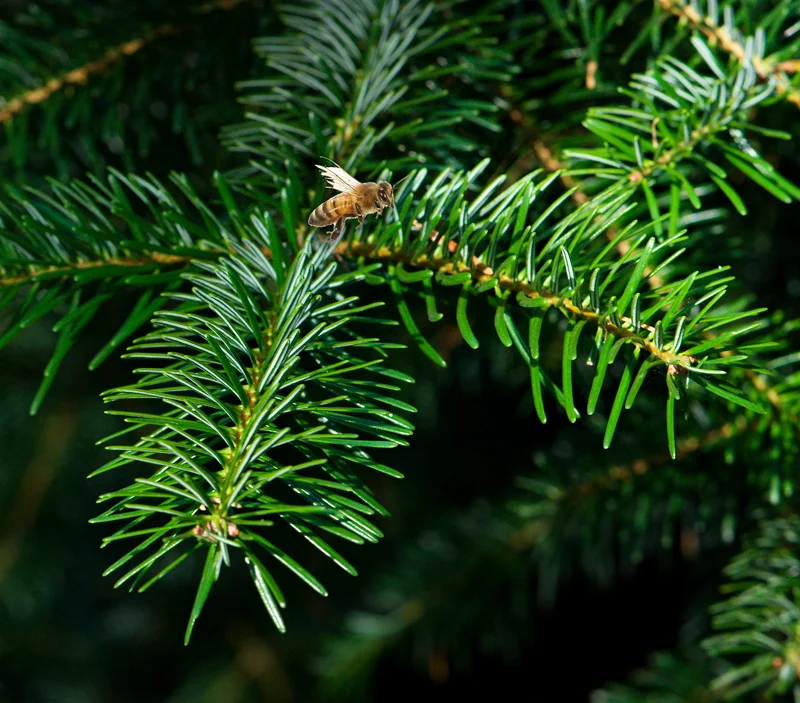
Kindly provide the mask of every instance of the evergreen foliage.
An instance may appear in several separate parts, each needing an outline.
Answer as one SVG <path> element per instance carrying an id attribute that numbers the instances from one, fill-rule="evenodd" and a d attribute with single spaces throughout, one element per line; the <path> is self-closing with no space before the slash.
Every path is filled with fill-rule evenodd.
<path id="1" fill-rule="evenodd" d="M 477 658 L 513 660 L 531 646 L 531 632 L 575 582 L 613 591 L 653 562 L 687 570 L 699 555 L 707 571 L 672 652 L 651 652 L 648 667 L 593 694 L 598 701 L 759 700 L 800 696 L 796 482 L 800 396 L 797 270 L 783 228 L 797 210 L 800 11 L 794 1 L 599 1 L 305 0 L 283 7 L 247 1 L 108 3 L 16 0 L 1 21 L 0 120 L 0 349 L 13 354 L 29 328 L 51 328 L 50 356 L 28 401 L 31 415 L 46 412 L 73 350 L 91 348 L 89 370 L 125 359 L 136 375 L 105 387 L 110 458 L 85 467 L 103 512 L 88 517 L 113 556 L 104 572 L 132 590 L 179 583 L 189 648 L 207 620 L 211 630 L 220 611 L 208 612 L 224 578 L 250 580 L 274 626 L 291 638 L 296 609 L 286 569 L 321 595 L 367 589 L 360 600 L 339 601 L 339 628 L 319 627 L 309 659 L 324 695 L 342 701 L 368 697 L 386 663 L 401 656 L 442 682 Z M 489 447 L 496 474 L 475 459 L 472 468 L 491 481 L 464 499 L 440 502 L 382 483 L 381 475 L 420 482 L 402 456 L 444 421 L 430 401 L 442 367 L 464 365 L 468 347 L 514 389 L 526 429 L 497 436 L 477 425 L 472 407 L 456 409 L 472 443 Z M 334 161 L 360 179 L 396 182 L 396 206 L 326 243 L 306 222 L 312 209 L 330 195 L 314 164 Z M 391 512 L 407 524 L 358 587 L 344 585 L 295 537 L 298 533 L 349 575 L 369 566 L 365 543 L 379 543 Z M 458 462 L 443 458 L 434 468 L 454 493 L 470 483 Z M 786 291 L 770 281 L 768 252 L 788 269 Z M 254 50 L 254 66 L 230 47 L 245 30 Z M 474 389 L 479 406 L 497 380 L 478 374 Z M 4 562 L 0 558 L 0 607 L 12 611 L 3 593 Z M 612 671 L 590 686 L 627 675 Z"/>

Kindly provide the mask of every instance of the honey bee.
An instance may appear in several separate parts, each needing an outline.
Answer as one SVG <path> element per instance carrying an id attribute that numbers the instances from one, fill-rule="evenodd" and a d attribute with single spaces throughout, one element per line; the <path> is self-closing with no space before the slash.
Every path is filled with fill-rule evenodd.
<path id="1" fill-rule="evenodd" d="M 357 218 L 360 226 L 368 214 L 375 213 L 379 217 L 387 206 L 395 209 L 394 190 L 399 183 L 394 186 L 385 181 L 361 183 L 336 164 L 332 167 L 316 165 L 322 172 L 329 187 L 340 192 L 317 207 L 309 216 L 308 225 L 315 227 L 326 227 L 333 224 L 332 232 L 320 237 L 327 241 L 336 241 L 342 234 L 346 219 Z"/>

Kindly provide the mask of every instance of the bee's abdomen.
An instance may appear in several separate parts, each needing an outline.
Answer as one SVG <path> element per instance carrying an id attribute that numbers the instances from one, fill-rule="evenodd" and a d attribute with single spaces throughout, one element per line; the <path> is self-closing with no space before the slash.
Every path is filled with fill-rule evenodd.
<path id="1" fill-rule="evenodd" d="M 315 227 L 324 227 L 335 223 L 340 217 L 347 216 L 355 216 L 352 205 L 352 199 L 346 196 L 338 195 L 324 202 L 315 209 L 309 217 L 308 224 Z"/>

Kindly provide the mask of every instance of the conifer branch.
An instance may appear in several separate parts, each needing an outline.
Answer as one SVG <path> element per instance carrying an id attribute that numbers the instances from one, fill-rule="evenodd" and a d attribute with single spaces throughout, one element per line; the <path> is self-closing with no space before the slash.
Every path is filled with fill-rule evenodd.
<path id="1" fill-rule="evenodd" d="M 568 168 L 555 156 L 543 137 L 534 129 L 531 119 L 515 106 L 509 113 L 512 120 L 523 128 L 531 141 L 532 148 L 539 162 L 548 173 L 557 173 L 560 182 L 578 207 L 586 206 L 591 197 L 581 188 L 581 184 L 570 174 Z M 621 257 L 628 253 L 630 246 L 629 242 L 624 239 L 618 240 L 618 233 L 614 227 L 609 227 L 605 232 L 606 238 L 610 241 L 615 242 L 615 246 Z M 665 282 L 660 275 L 652 275 L 652 269 L 646 268 L 644 274 L 651 289 L 659 289 Z"/>
<path id="2" fill-rule="evenodd" d="M 579 561 L 599 579 L 669 541 L 683 525 L 698 539 L 733 541 L 742 505 L 790 498 L 796 462 L 800 405 L 795 353 L 773 358 L 775 345 L 787 352 L 787 327 L 770 326 L 723 268 L 699 253 L 708 229 L 693 223 L 720 211 L 699 201 L 716 187 L 741 214 L 747 207 L 727 179 L 733 169 L 787 203 L 800 198 L 800 191 L 752 147 L 746 133 L 788 136 L 753 123 L 753 108 L 781 96 L 800 107 L 797 90 L 785 79 L 796 63 L 763 58 L 763 27 L 747 42 L 679 0 L 655 0 L 660 9 L 688 21 L 697 55 L 684 63 L 667 56 L 665 38 L 653 31 L 651 48 L 660 58 L 623 90 L 624 104 L 593 107 L 583 121 L 595 148 L 564 150 L 558 132 L 538 134 L 530 120 L 512 105 L 510 126 L 495 119 L 516 68 L 507 52 L 530 25 L 548 16 L 581 64 L 573 79 L 606 97 L 613 87 L 597 66 L 601 41 L 630 14 L 630 2 L 610 14 L 593 0 L 563 6 L 580 31 L 559 20 L 557 0 L 531 11 L 526 2 L 491 3 L 464 18 L 448 2 L 352 0 L 349 14 L 328 0 L 309 0 L 283 8 L 284 32 L 255 42 L 267 73 L 244 84 L 245 122 L 224 130 L 224 144 L 251 161 L 235 173 L 236 187 L 253 199 L 241 207 L 223 178 L 211 198 L 199 196 L 180 175 L 168 187 L 156 179 L 111 174 L 106 181 L 53 183 L 48 191 L 10 190 L 0 206 L 0 304 L 13 311 L 0 346 L 36 321 L 55 315 L 56 348 L 32 408 L 38 407 L 71 343 L 108 299 L 133 291 L 137 298 L 130 315 L 94 359 L 93 367 L 145 325 L 148 331 L 129 348 L 140 380 L 104 394 L 128 428 L 108 439 L 115 457 L 97 471 L 131 472 L 120 487 L 100 497 L 110 507 L 94 522 L 121 525 L 103 544 L 133 544 L 107 571 L 122 573 L 117 583 L 145 590 L 198 551 L 205 559 L 186 634 L 187 640 L 223 567 L 239 556 L 277 629 L 287 600 L 265 559 L 273 559 L 323 594 L 323 585 L 283 549 L 283 529 L 297 532 L 350 574 L 356 570 L 329 541 L 329 535 L 359 545 L 382 537 L 371 516 L 387 514 L 360 477 L 366 468 L 398 477 L 397 470 L 374 461 L 368 450 L 403 446 L 415 428 L 404 416 L 414 409 L 394 395 L 409 378 L 387 360 L 393 347 L 372 310 L 381 304 L 352 294 L 351 282 L 387 285 L 410 336 L 437 363 L 446 363 L 418 326 L 409 298 L 418 299 L 429 323 L 439 321 L 438 297 L 455 308 L 456 325 L 468 346 L 479 347 L 474 300 L 492 312 L 498 341 L 524 359 L 536 414 L 543 423 L 552 403 L 574 423 L 584 411 L 604 426 L 603 445 L 609 447 L 625 410 L 638 424 L 609 461 L 573 441 L 569 466 L 557 466 L 559 449 L 543 448 L 522 500 L 490 506 L 483 518 L 446 521 L 437 532 L 457 548 L 444 555 L 411 548 L 410 566 L 391 573 L 389 595 L 366 629 L 333 648 L 340 679 L 418 626 L 445 636 L 427 653 L 432 676 L 447 675 L 449 634 L 469 648 L 486 621 L 518 634 L 520 618 L 508 618 L 507 584 L 521 574 L 527 599 L 535 568 L 543 601 Z M 324 184 L 311 164 L 331 156 L 363 180 L 407 178 L 390 209 L 329 246 L 308 235 L 308 209 L 319 203 Z M 8 129 L 26 126 L 24 109 L 94 77 L 182 27 L 166 25 L 15 98 L 0 114 Z M 502 150 L 488 135 L 511 129 L 531 144 L 545 171 L 483 181 L 488 158 L 466 171 L 465 163 Z M 716 641 L 725 654 L 745 640 L 763 645 L 764 634 L 798 612 L 758 592 L 754 600 L 730 602 L 728 622 L 740 627 L 743 606 L 768 606 L 769 614 L 753 631 Z M 759 677 L 798 677 L 797 638 L 791 632 Z M 724 449 L 734 469 L 695 471 L 699 452 Z M 652 451 L 651 438 L 666 419 L 667 451 Z M 200 10 L 231 9 L 243 0 L 216 0 Z M 725 50 L 743 65 L 721 65 L 712 47 Z M 799 589 L 794 573 L 779 585 L 783 596 Z M 675 435 L 684 407 L 689 418 L 687 437 Z M 628 529 L 595 530 L 608 516 Z M 694 508 L 702 507 L 704 525 L 691 521 Z M 495 43 L 493 22 L 510 41 Z M 511 14 L 535 21 L 512 26 Z M 547 190 L 559 179 L 566 192 Z"/>
<path id="3" fill-rule="evenodd" d="M 800 564 L 797 555 L 800 520 L 790 507 L 780 514 L 762 515 L 757 529 L 746 542 L 744 551 L 735 557 L 725 570 L 730 582 L 722 589 L 727 597 L 712 608 L 716 633 L 703 642 L 703 646 L 711 655 L 725 658 L 730 664 L 713 682 L 712 689 L 726 691 L 728 697 L 737 697 L 757 691 L 768 699 L 777 695 L 800 694 L 800 609 L 797 604 Z"/>
<path id="4" fill-rule="evenodd" d="M 154 466 L 153 473 L 101 498 L 114 504 L 94 522 L 124 522 L 106 543 L 133 538 L 140 543 L 106 571 L 129 568 L 116 585 L 132 581 L 134 586 L 169 553 L 167 565 L 139 589 L 144 590 L 198 547 L 204 547 L 207 559 L 186 633 L 187 641 L 214 582 L 232 554 L 241 554 L 274 625 L 284 630 L 280 609 L 286 605 L 281 589 L 255 552 L 265 551 L 323 594 L 322 585 L 271 540 L 273 519 L 281 518 L 349 573 L 357 573 L 347 560 L 316 532 L 320 530 L 358 544 L 377 541 L 382 533 L 363 516 L 386 512 L 352 470 L 359 466 L 399 475 L 371 459 L 365 449 L 402 446 L 414 426 L 389 408 L 414 409 L 386 393 L 399 389 L 390 382 L 411 380 L 383 364 L 388 349 L 398 346 L 358 334 L 359 314 L 377 305 L 355 306 L 357 299 L 335 293 L 347 280 L 335 280 L 335 265 L 326 261 L 329 252 L 305 247 L 291 264 L 264 257 L 263 249 L 273 244 L 266 224 L 255 219 L 241 242 L 231 244 L 231 256 L 184 273 L 192 291 L 173 295 L 179 306 L 156 315 L 155 330 L 134 344 L 131 356 L 146 362 L 140 382 L 105 394 L 109 402 L 156 399 L 168 406 L 163 414 L 123 411 L 138 439 L 133 444 L 112 446 L 120 454 L 95 474 L 137 463 Z M 290 503 L 282 494 L 288 488 L 307 504 Z"/>
<path id="5" fill-rule="evenodd" d="M 703 374 L 727 375 L 747 356 L 723 354 L 731 337 L 755 328 L 758 323 L 739 326 L 735 322 L 756 313 L 738 309 L 710 317 L 708 323 L 680 316 L 672 343 L 665 342 L 673 335 L 670 329 L 692 295 L 698 301 L 719 300 L 726 287 L 709 282 L 689 294 L 699 280 L 697 272 L 648 293 L 636 292 L 646 279 L 645 268 L 651 266 L 652 275 L 664 270 L 663 255 L 672 263 L 678 254 L 668 255 L 673 239 L 656 246 L 653 238 L 645 243 L 651 224 L 633 233 L 634 223 L 626 220 L 624 203 L 631 195 L 630 188 L 610 189 L 597 194 L 552 229 L 539 218 L 534 227 L 525 227 L 524 218 L 534 200 L 557 178 L 554 173 L 537 183 L 532 173 L 496 194 L 500 181 L 494 181 L 468 208 L 462 197 L 479 170 L 446 179 L 443 173 L 418 202 L 410 202 L 410 192 L 417 189 L 421 178 L 413 176 L 398 198 L 399 223 L 382 225 L 375 233 L 357 230 L 337 245 L 336 254 L 359 261 L 371 277 L 377 272 L 367 266 L 369 261 L 386 262 L 385 278 L 394 291 L 402 318 L 423 351 L 439 365 L 445 362 L 421 335 L 402 298 L 415 282 L 427 281 L 426 307 L 430 321 L 438 320 L 431 282 L 461 287 L 456 318 L 465 340 L 474 348 L 479 344 L 466 319 L 467 298 L 493 291 L 499 300 L 495 321 L 499 337 L 506 346 L 515 346 L 531 366 L 533 392 L 539 418 L 546 421 L 541 395 L 542 384 L 553 387 L 538 363 L 538 339 L 547 309 L 559 309 L 569 322 L 563 349 L 563 393 L 555 386 L 554 393 L 573 421 L 579 417 L 572 400 L 571 367 L 577 356 L 577 342 L 568 338 L 573 328 L 579 336 L 585 325 L 596 333 L 591 358 L 598 363 L 587 410 L 592 415 L 608 364 L 625 346 L 628 370 L 617 393 L 616 410 L 610 417 L 604 444 L 608 447 L 622 408 L 631 405 L 648 370 L 659 365 L 666 368 L 671 397 L 678 398 L 689 375 L 710 392 L 759 413 L 761 400 L 747 399 L 730 384 L 717 385 Z M 631 241 L 627 256 L 614 260 L 615 241 L 602 246 L 596 240 L 611 226 L 620 227 L 618 238 Z M 518 316 L 532 315 L 530 346 L 517 332 Z M 671 455 L 676 453 L 673 421 L 667 420 Z M 704 340 L 693 343 L 684 339 L 684 330 L 692 330 Z M 732 326 L 721 330 L 715 320 L 731 322 Z M 714 348 L 719 356 L 697 356 Z M 668 402 L 668 419 L 674 411 L 674 399 Z M 629 394 L 629 386 L 634 375 L 638 378 Z M 606 289 L 607 304 L 598 294 Z M 556 200 L 556 205 L 568 198 L 566 193 Z"/>
<path id="6" fill-rule="evenodd" d="M 236 170 L 232 176 L 252 184 L 265 184 L 286 194 L 274 198 L 278 207 L 290 197 L 299 200 L 306 186 L 295 169 L 286 168 L 300 159 L 309 164 L 321 157 L 337 160 L 346 170 L 363 172 L 410 163 L 461 164 L 460 153 L 476 150 L 475 134 L 498 129 L 489 119 L 499 108 L 479 91 L 480 83 L 490 72 L 495 80 L 509 77 L 508 59 L 489 32 L 498 17 L 482 10 L 479 23 L 454 18 L 444 6 L 420 0 L 395 5 L 356 0 L 349 8 L 361 21 L 351 22 L 336 5 L 324 0 L 313 0 L 303 7 L 283 6 L 283 20 L 291 31 L 277 43 L 272 36 L 255 41 L 256 52 L 266 60 L 270 76 L 242 83 L 246 122 L 223 129 L 223 144 L 251 159 L 248 166 Z M 436 64 L 444 47 L 456 60 L 453 67 Z M 313 52 L 314 62 L 308 62 L 308 53 Z M 299 223 L 293 217 L 292 232 Z"/>
<path id="7" fill-rule="evenodd" d="M 776 92 L 789 102 L 800 108 L 800 90 L 791 86 L 786 74 L 794 62 L 783 62 L 778 64 L 748 52 L 744 44 L 732 35 L 730 26 L 719 26 L 711 16 L 700 13 L 693 5 L 684 3 L 683 0 L 655 0 L 657 6 L 686 22 L 689 26 L 705 35 L 711 42 L 730 54 L 742 65 L 751 64 L 761 81 L 774 80 L 776 88 Z"/>
<path id="8" fill-rule="evenodd" d="M 359 241 L 350 241 L 338 244 L 335 253 L 350 258 L 398 262 L 446 276 L 469 273 L 474 286 L 494 282 L 494 287 L 502 291 L 517 293 L 590 323 L 618 339 L 624 339 L 662 361 L 676 374 L 678 368 L 691 367 L 695 361 L 692 357 L 677 355 L 666 349 L 661 349 L 643 335 L 635 333 L 633 319 L 619 315 L 620 324 L 616 324 L 606 315 L 598 313 L 577 303 L 570 298 L 545 289 L 539 289 L 529 282 L 513 279 L 507 275 L 495 273 L 489 265 L 474 257 L 470 264 L 439 256 L 424 254 L 413 256 L 401 250 L 394 250 L 388 247 L 374 247 Z M 639 327 L 652 335 L 656 328 L 645 323 L 640 323 Z"/>
<path id="9" fill-rule="evenodd" d="M 31 408 L 33 413 L 40 406 L 64 357 L 80 333 L 109 299 L 126 290 L 137 296 L 129 315 L 89 363 L 94 369 L 143 325 L 148 323 L 153 313 L 167 302 L 160 294 L 181 285 L 181 274 L 190 263 L 216 259 L 229 250 L 236 238 L 232 230 L 241 217 L 222 180 L 216 181 L 230 206 L 228 222 L 221 221 L 199 197 L 185 177 L 173 174 L 171 189 L 154 178 L 128 177 L 112 170 L 105 182 L 90 178 L 90 182 L 52 183 L 50 190 L 8 188 L 0 204 L 0 305 L 15 312 L 0 334 L 0 348 L 39 319 L 55 313 L 62 317 L 54 327 L 60 337 Z"/>

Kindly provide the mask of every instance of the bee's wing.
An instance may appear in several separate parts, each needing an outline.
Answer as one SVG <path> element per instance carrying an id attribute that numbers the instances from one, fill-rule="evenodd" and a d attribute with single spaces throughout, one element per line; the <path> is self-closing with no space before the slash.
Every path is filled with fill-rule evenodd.
<path id="1" fill-rule="evenodd" d="M 328 187 L 341 192 L 352 193 L 361 183 L 336 164 L 332 167 L 317 165 L 317 167 L 322 173 L 327 183 Z"/>

